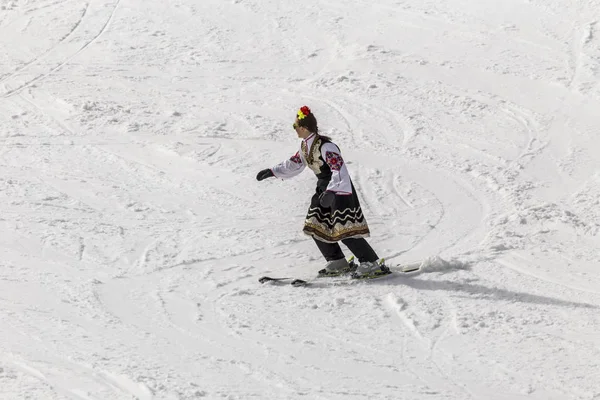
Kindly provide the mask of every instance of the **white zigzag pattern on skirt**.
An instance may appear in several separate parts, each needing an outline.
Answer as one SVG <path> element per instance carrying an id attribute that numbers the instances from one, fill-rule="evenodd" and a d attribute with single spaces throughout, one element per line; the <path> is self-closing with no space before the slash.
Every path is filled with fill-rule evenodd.
<path id="1" fill-rule="evenodd" d="M 361 210 L 359 214 L 353 214 L 359 209 L 349 210 L 348 209 L 343 212 L 339 212 L 339 214 L 345 214 L 347 211 L 349 214 L 344 216 L 340 215 L 341 216 L 336 216 L 332 218 L 323 216 L 316 212 L 311 210 L 318 210 L 320 213 L 320 209 L 314 208 L 309 210 L 307 214 L 306 219 L 314 218 L 319 222 L 323 222 L 327 221 L 329 224 L 334 225 L 337 223 L 342 223 L 342 224 L 346 223 L 350 219 L 363 219 L 363 214 Z M 338 210 L 334 214 L 338 213 Z"/>

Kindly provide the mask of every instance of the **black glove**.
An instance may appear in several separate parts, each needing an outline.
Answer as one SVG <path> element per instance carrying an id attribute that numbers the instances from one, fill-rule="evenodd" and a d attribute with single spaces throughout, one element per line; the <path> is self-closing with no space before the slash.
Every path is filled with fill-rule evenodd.
<path id="1" fill-rule="evenodd" d="M 271 169 L 264 169 L 259 172 L 256 178 L 259 181 L 272 177 L 274 177 L 274 175 Z"/>
<path id="2" fill-rule="evenodd" d="M 334 205 L 336 196 L 334 192 L 328 191 L 324 191 L 319 197 L 320 203 L 322 207 L 326 208 L 330 208 Z"/>

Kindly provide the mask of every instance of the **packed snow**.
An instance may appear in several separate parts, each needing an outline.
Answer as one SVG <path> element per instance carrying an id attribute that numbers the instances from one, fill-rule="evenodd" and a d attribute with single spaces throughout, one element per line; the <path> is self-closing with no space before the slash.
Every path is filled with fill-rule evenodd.
<path id="1" fill-rule="evenodd" d="M 600 400 L 600 0 L 409 0 L 300 2 L 287 0 L 0 0 L 0 400 L 187 400 L 191 399 L 440 400 Z M 314 111 L 321 130 L 340 145 L 372 233 L 369 242 L 396 274 L 374 281 L 318 280 L 306 287 L 257 282 L 264 275 L 310 279 L 325 265 L 316 245 L 300 232 L 316 179 L 310 169 L 292 180 L 255 180 L 256 173 L 294 155 L 300 142 L 292 127 L 297 109 L 306 104 Z M 420 262 L 421 270 L 402 275 L 400 266 Z"/>

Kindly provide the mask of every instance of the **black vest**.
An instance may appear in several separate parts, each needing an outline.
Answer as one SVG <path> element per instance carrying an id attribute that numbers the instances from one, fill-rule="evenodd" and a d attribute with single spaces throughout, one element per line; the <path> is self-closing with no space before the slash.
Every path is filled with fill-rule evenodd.
<path id="1" fill-rule="evenodd" d="M 317 186 L 317 190 L 319 193 L 325 191 L 332 177 L 332 172 L 326 161 L 322 158 L 321 151 L 322 146 L 326 143 L 330 143 L 331 141 L 322 137 L 317 134 L 310 148 L 303 141 L 301 148 L 308 167 L 313 171 L 318 179 Z"/>

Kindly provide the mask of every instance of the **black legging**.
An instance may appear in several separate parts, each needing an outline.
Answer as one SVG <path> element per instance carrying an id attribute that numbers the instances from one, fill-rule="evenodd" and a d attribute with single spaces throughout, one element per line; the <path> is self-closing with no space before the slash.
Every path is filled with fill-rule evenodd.
<path id="1" fill-rule="evenodd" d="M 379 258 L 373 249 L 364 238 L 360 238 L 356 239 L 345 239 L 341 241 L 355 256 L 361 262 L 370 262 L 377 261 Z M 323 242 L 317 239 L 313 238 L 322 254 L 328 262 L 329 261 L 345 258 L 344 254 L 338 243 L 329 243 Z"/>

